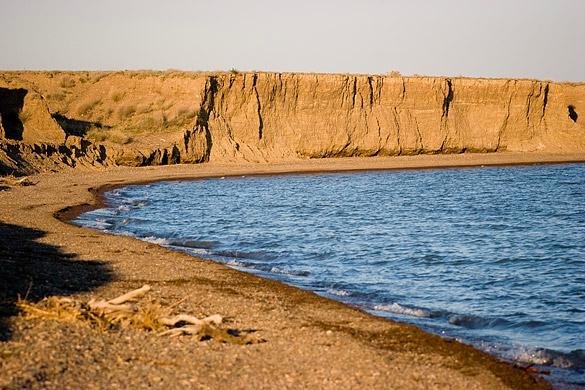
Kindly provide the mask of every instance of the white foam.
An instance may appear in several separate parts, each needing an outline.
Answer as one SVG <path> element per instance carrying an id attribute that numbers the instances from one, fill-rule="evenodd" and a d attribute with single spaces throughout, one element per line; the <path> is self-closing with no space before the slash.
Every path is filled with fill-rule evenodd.
<path id="1" fill-rule="evenodd" d="M 200 256 L 204 257 L 209 255 L 209 251 L 205 249 L 201 248 L 183 248 L 184 251 L 186 251 L 191 254 L 196 256 Z"/>
<path id="2" fill-rule="evenodd" d="M 269 272 L 274 273 L 285 275 L 298 276 L 306 276 L 309 274 L 308 271 L 295 270 L 288 267 L 283 267 L 273 266 L 270 270 Z"/>
<path id="3" fill-rule="evenodd" d="M 551 364 L 552 360 L 550 355 L 541 350 L 520 349 L 522 350 L 514 351 L 513 355 L 513 359 L 518 362 L 531 364 L 544 365 Z"/>
<path id="4" fill-rule="evenodd" d="M 351 292 L 345 290 L 329 289 L 326 292 L 329 294 L 337 296 L 345 297 L 351 295 Z"/>
<path id="5" fill-rule="evenodd" d="M 234 259 L 230 259 L 232 260 L 229 260 L 225 263 L 229 266 L 237 267 L 241 267 L 245 266 L 245 264 Z"/>
<path id="6" fill-rule="evenodd" d="M 417 317 L 429 317 L 431 313 L 427 310 L 416 308 L 409 308 L 401 305 L 397 303 L 391 303 L 393 304 L 379 305 L 374 306 L 374 310 L 390 312 L 394 313 L 399 314 Z"/>
<path id="7" fill-rule="evenodd" d="M 146 237 L 140 238 L 144 241 L 159 245 L 169 245 L 169 241 L 167 239 L 159 237 L 152 236 L 148 236 Z"/>
<path id="8" fill-rule="evenodd" d="M 85 221 L 82 222 L 84 226 L 100 230 L 106 230 L 111 227 L 112 227 L 112 224 L 101 220 L 97 220 L 91 221 L 93 220 L 89 220 Z"/>

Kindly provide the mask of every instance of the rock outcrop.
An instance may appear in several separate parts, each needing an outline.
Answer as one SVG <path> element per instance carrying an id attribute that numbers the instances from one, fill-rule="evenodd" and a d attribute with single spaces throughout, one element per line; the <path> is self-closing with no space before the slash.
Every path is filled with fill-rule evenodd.
<path id="1" fill-rule="evenodd" d="M 282 159 L 513 151 L 534 152 L 585 152 L 585 124 L 581 115 L 585 110 L 585 84 L 526 80 L 275 73 L 220 73 L 216 74 L 169 72 L 7 72 L 0 75 L 0 172 L 28 173 L 68 168 L 126 165 L 138 166 L 204 162 L 275 161 Z"/>
<path id="2" fill-rule="evenodd" d="M 65 138 L 65 132 L 53 118 L 43 97 L 35 90 L 34 86 L 24 80 L 18 79 L 8 82 L 2 77 L 0 77 L 0 115 L 2 131 L 0 133 L 1 139 L 10 139 L 20 141 L 27 143 L 51 143 L 58 144 L 64 142 Z"/>

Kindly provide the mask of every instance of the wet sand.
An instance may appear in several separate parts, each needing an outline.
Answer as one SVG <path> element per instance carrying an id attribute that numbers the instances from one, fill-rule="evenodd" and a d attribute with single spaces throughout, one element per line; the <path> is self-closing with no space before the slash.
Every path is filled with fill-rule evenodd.
<path id="1" fill-rule="evenodd" d="M 115 168 L 103 171 L 78 171 L 40 175 L 31 178 L 35 185 L 0 192 L 0 364 L 0 387 L 16 388 L 25 387 L 154 387 L 241 388 L 340 388 L 396 388 L 547 388 L 549 384 L 528 373 L 463 344 L 425 333 L 412 326 L 393 322 L 305 291 L 131 238 L 110 235 L 63 222 L 81 212 L 100 204 L 100 191 L 125 184 L 211 177 L 373 169 L 396 169 L 503 164 L 553 163 L 567 161 L 585 161 L 585 155 L 550 155 L 499 153 L 375 158 L 360 158 L 296 161 L 267 164 L 214 165 L 210 164 L 136 168 Z M 80 324 L 25 319 L 17 315 L 15 300 L 18 294 L 34 302 L 51 295 L 68 296 L 87 300 L 91 297 L 114 297 L 147 283 L 153 287 L 152 295 L 165 305 L 180 302 L 176 310 L 202 316 L 218 313 L 229 318 L 228 327 L 252 331 L 267 342 L 243 346 L 210 341 L 200 342 L 188 337 L 166 338 L 138 330 L 102 331 Z"/>

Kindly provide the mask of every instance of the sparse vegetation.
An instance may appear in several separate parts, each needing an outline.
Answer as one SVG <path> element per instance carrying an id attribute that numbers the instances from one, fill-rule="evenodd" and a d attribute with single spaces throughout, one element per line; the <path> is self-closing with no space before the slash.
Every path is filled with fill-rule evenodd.
<path id="1" fill-rule="evenodd" d="M 389 77 L 400 77 L 402 76 L 400 72 L 395 70 L 393 70 L 387 73 L 388 78 Z"/>
<path id="2" fill-rule="evenodd" d="M 115 144 L 122 145 L 126 145 L 133 142 L 134 140 L 132 137 L 125 134 L 120 131 L 103 128 L 93 127 L 87 132 L 86 137 L 93 142 L 100 143 L 109 142 Z"/>
<path id="3" fill-rule="evenodd" d="M 142 120 L 137 127 L 137 130 L 140 132 L 149 130 L 153 130 L 159 127 L 162 123 L 154 118 L 149 116 L 146 117 L 142 119 Z"/>
<path id="4" fill-rule="evenodd" d="M 120 107 L 119 106 L 118 113 L 119 117 L 122 119 L 126 119 L 133 115 L 136 111 L 136 107 L 133 105 L 128 105 Z"/>
<path id="5" fill-rule="evenodd" d="M 189 108 L 182 108 L 178 110 L 176 119 L 189 119 L 194 118 L 196 114 L 196 110 Z"/>
<path id="6" fill-rule="evenodd" d="M 91 82 L 94 84 L 101 80 L 102 78 L 107 76 L 110 73 L 108 72 L 99 72 L 97 73 L 93 73 L 93 75 L 91 79 Z"/>
<path id="7" fill-rule="evenodd" d="M 62 88 L 71 88 L 75 86 L 76 84 L 75 80 L 69 77 L 63 77 L 59 83 L 59 86 Z"/>
<path id="8" fill-rule="evenodd" d="M 82 103 L 79 107 L 78 106 L 77 113 L 82 116 L 86 116 L 92 112 L 95 108 L 96 106 L 100 104 L 101 100 L 98 98 Z"/>
<path id="9" fill-rule="evenodd" d="M 121 101 L 124 96 L 125 95 L 121 92 L 115 91 L 117 92 L 112 93 L 110 97 L 111 98 L 113 102 L 117 103 L 117 102 Z"/>
<path id="10" fill-rule="evenodd" d="M 229 71 L 231 74 L 236 75 L 240 74 L 241 73 L 238 69 L 234 68 L 231 68 Z"/>
<path id="11" fill-rule="evenodd" d="M 66 99 L 66 95 L 63 91 L 59 91 L 59 92 L 52 93 L 47 95 L 47 99 L 49 100 L 58 101 L 60 102 Z"/>
<path id="12" fill-rule="evenodd" d="M 146 114 L 152 112 L 153 110 L 152 104 L 139 105 L 136 111 L 139 114 Z"/>

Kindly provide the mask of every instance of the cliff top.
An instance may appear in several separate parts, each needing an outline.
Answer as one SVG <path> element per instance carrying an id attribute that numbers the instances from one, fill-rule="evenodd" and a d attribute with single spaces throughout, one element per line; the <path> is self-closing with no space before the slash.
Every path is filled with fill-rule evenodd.
<path id="1" fill-rule="evenodd" d="M 250 70 L 237 70 L 239 69 L 206 71 L 170 69 L 162 70 L 150 69 L 120 70 L 57 70 L 0 70 L 0 75 L 36 74 L 39 75 L 55 75 L 62 74 L 81 75 L 86 74 L 95 76 L 100 75 L 104 76 L 116 74 L 134 77 L 140 76 L 147 77 L 190 77 L 249 74 L 268 74 L 272 75 L 329 76 L 370 77 L 401 78 L 410 79 L 439 79 L 462 80 L 475 80 L 488 81 L 493 80 L 506 81 L 510 80 L 515 81 L 538 81 L 547 82 L 564 85 L 584 85 L 585 81 L 550 80 L 525 77 L 518 78 L 510 77 L 479 77 L 459 75 L 455 76 L 439 75 L 426 75 L 414 74 L 410 75 L 402 74 L 397 71 L 390 71 L 384 74 L 354 73 L 309 72 L 295 71 L 272 71 Z"/>

